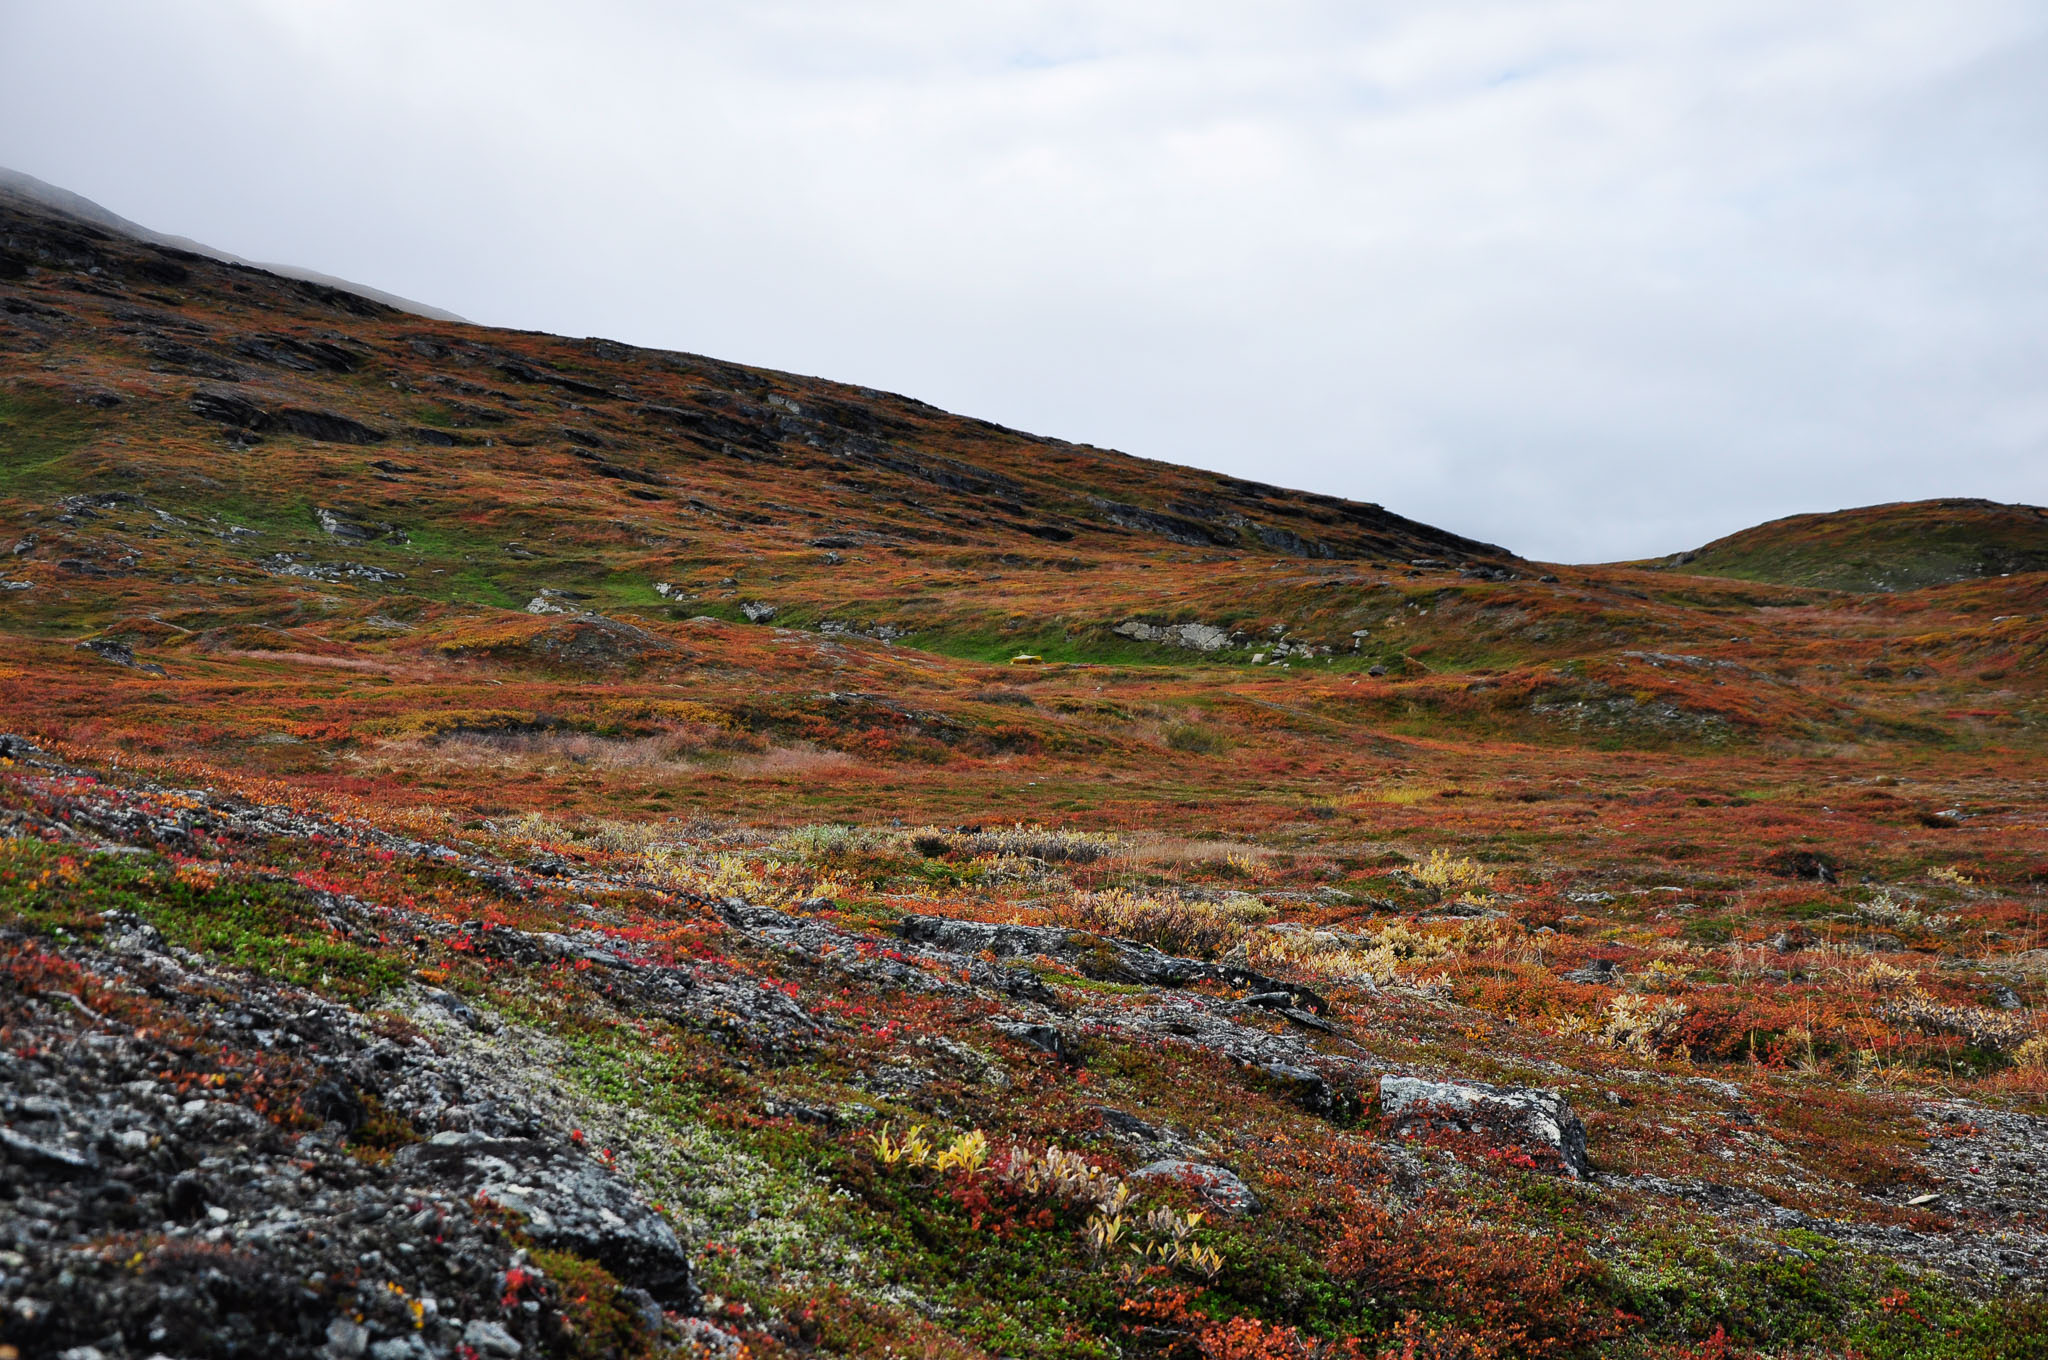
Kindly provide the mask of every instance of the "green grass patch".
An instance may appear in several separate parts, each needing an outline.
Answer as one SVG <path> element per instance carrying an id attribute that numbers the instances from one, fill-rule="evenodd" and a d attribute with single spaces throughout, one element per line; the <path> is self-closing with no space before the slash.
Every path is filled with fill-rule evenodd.
<path id="1" fill-rule="evenodd" d="M 62 462 L 92 436 L 92 425 L 77 407 L 43 395 L 0 391 L 0 493 L 29 495 L 40 501 L 72 487 L 62 476 Z"/>
<path id="2" fill-rule="evenodd" d="M 0 842 L 0 922 L 57 939 L 97 937 L 104 912 L 129 911 L 156 927 L 169 943 L 333 996 L 358 999 L 398 986 L 408 974 L 408 964 L 391 953 L 362 946 L 332 933 L 298 885 L 249 879 L 187 877 L 156 856 L 64 853 L 33 841 Z"/>

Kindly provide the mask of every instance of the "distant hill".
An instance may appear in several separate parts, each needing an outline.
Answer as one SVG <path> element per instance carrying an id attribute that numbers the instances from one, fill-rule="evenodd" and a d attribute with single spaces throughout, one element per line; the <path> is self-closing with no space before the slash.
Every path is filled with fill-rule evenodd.
<path id="1" fill-rule="evenodd" d="M 1746 529 L 1654 564 L 1659 569 L 1780 584 L 1862 592 L 1893 592 L 1972 579 L 2048 570 L 2048 508 L 1959 498 L 1892 503 L 1833 512 L 1791 516 Z"/>
<path id="2" fill-rule="evenodd" d="M 456 313 L 306 268 L 285 264 L 251 261 L 189 238 L 153 231 L 116 214 L 89 199 L 16 170 L 0 166 L 0 193 L 141 241 L 203 256 L 223 263 L 247 265 L 276 275 L 351 292 L 402 311 L 434 320 L 463 321 Z"/>
<path id="3" fill-rule="evenodd" d="M 1711 546 L 1678 573 L 1665 562 L 1553 567 L 1383 508 L 1012 430 L 887 392 L 689 354 L 428 319 L 355 288 L 284 275 L 187 248 L 48 187 L 0 180 L 0 711 L 78 714 L 107 731 L 106 668 L 219 688 L 177 700 L 258 741 L 244 688 L 281 667 L 390 679 L 308 692 L 299 677 L 274 681 L 297 729 L 379 751 L 424 733 L 587 730 L 697 743 L 721 761 L 773 739 L 838 753 L 910 750 L 922 762 L 1066 751 L 1092 789 L 1112 751 L 1175 762 L 1232 748 L 1318 774 L 1318 798 L 1350 776 L 1276 748 L 1275 723 L 1362 753 L 1392 728 L 1434 740 L 1450 730 L 1566 744 L 1728 746 L 1755 740 L 1975 740 L 1982 722 L 2043 734 L 2048 576 L 1995 579 L 2011 565 L 2048 565 L 2037 513 L 1964 501 L 1782 521 Z M 1819 598 L 1808 583 L 1892 589 L 1987 572 L 1968 607 L 1893 609 L 1889 597 Z M 167 717 L 137 690 L 131 730 L 154 743 Z M 2024 514 L 2029 538 L 1983 527 Z M 295 745 L 246 745 L 266 762 Z"/>

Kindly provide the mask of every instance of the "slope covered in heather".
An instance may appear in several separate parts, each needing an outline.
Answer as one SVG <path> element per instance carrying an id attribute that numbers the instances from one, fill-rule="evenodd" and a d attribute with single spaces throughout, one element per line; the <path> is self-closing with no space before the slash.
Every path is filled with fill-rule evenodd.
<path id="1" fill-rule="evenodd" d="M 0 195 L 0 1202 L 0 1345 L 20 1355 L 345 1358 L 1003 1356 L 1089 1360 L 1506 1360 L 1510 1357 L 2038 1357 L 2048 1354 L 2047 806 L 2042 796 L 2048 572 L 1987 575 L 1883 594 L 1625 566 L 1547 567 L 1381 509 L 1018 433 L 887 394 L 690 356 L 435 320 Z"/>

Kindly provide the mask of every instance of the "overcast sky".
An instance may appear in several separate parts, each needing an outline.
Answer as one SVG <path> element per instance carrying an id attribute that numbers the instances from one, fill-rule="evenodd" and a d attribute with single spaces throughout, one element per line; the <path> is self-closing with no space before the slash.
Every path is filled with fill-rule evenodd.
<path id="1" fill-rule="evenodd" d="M 135 220 L 246 256 L 314 267 L 498 324 L 680 349 L 891 389 L 1014 427 L 1361 499 L 1554 561 L 1668 553 L 1780 514 L 1942 494 L 2048 502 L 2048 7 L 2039 0 L 1666 0 L 1028 3 L 945 0 L 526 3 L 520 1 L 0 2 L 0 159 Z"/>

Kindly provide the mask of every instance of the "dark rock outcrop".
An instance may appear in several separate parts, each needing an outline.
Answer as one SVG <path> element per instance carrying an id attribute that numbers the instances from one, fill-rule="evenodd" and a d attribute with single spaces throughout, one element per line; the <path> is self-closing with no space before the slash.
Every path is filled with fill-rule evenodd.
<path id="1" fill-rule="evenodd" d="M 469 1196 L 520 1215 L 522 1231 L 541 1246 L 567 1251 L 597 1262 L 667 1306 L 689 1311 L 697 1305 L 689 1257 L 670 1225 L 615 1176 L 608 1174 L 585 1156 L 533 1139 L 495 1137 L 479 1132 L 449 1131 L 399 1151 L 394 1160 L 405 1172 L 460 1186 Z"/>

